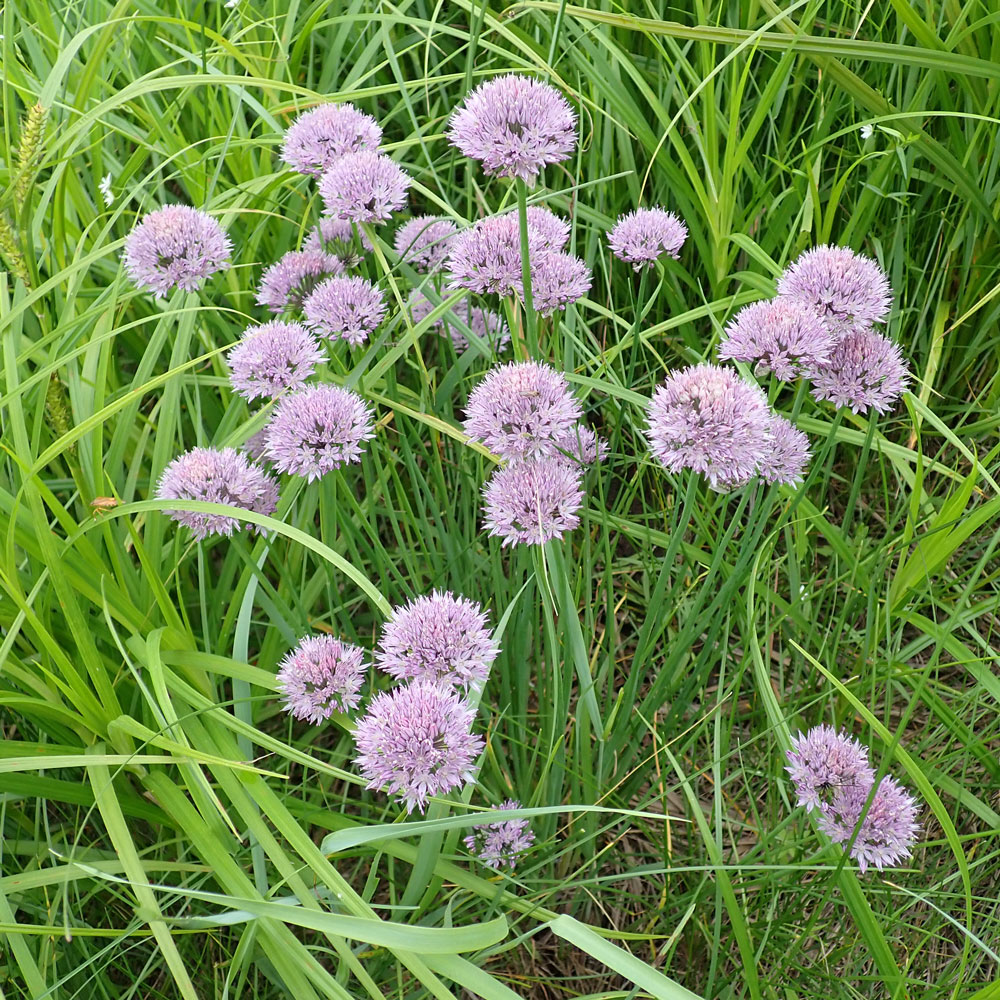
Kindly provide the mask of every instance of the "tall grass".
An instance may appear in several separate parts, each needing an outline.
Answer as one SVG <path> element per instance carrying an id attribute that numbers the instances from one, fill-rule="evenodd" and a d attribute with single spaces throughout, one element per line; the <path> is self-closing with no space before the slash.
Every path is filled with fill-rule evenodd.
<path id="1" fill-rule="evenodd" d="M 996 669 L 998 462 L 998 11 L 992 3 L 685 2 L 678 4 L 451 3 L 141 2 L 6 0 L 2 13 L 3 113 L 0 322 L 3 362 L 0 492 L 0 722 L 0 991 L 12 997 L 687 997 L 999 997 L 1000 678 Z M 321 99 L 352 100 L 381 121 L 390 148 L 416 177 L 415 205 L 472 219 L 505 197 L 441 138 L 447 116 L 471 84 L 509 68 L 538 75 L 561 87 L 581 109 L 581 151 L 536 194 L 573 221 L 572 245 L 596 274 L 590 296 L 539 330 L 544 351 L 567 373 L 609 446 L 576 533 L 538 553 L 504 550 L 481 531 L 479 490 L 491 463 L 457 431 L 466 392 L 490 362 L 396 316 L 365 351 L 338 353 L 339 376 L 377 405 L 379 432 L 359 466 L 284 492 L 269 534 L 198 546 L 148 499 L 165 464 L 186 447 L 242 442 L 256 426 L 227 383 L 223 353 L 260 314 L 252 299 L 261 268 L 298 243 L 318 214 L 314 185 L 279 168 L 275 150 L 293 113 Z M 856 246 L 881 260 L 896 292 L 890 327 L 917 375 L 913 390 L 891 415 L 875 421 L 804 400 L 798 421 L 817 453 L 804 486 L 715 495 L 695 478 L 665 476 L 646 456 L 642 403 L 669 368 L 711 357 L 720 327 L 740 305 L 773 292 L 776 275 L 802 248 L 828 241 Z M 502 652 L 479 708 L 488 743 L 478 784 L 460 800 L 408 819 L 384 797 L 362 789 L 344 727 L 290 725 L 275 696 L 274 665 L 301 634 L 325 629 L 368 647 L 389 608 L 436 586 L 482 601 L 502 630 Z M 854 730 L 921 798 L 923 832 L 910 865 L 861 877 L 794 806 L 782 770 L 790 733 L 823 720 Z M 120 268 L 121 243 L 140 213 L 175 200 L 211 210 L 234 237 L 236 266 L 203 291 L 158 302 L 130 287 Z M 641 279 L 608 255 L 602 234 L 622 211 L 659 202 L 682 214 L 692 233 L 682 258 Z M 523 803 L 539 842 L 511 878 L 478 866 L 460 844 L 479 808 L 514 796 Z M 34 105 L 46 109 L 37 154 L 24 134 Z M 371 278 L 398 280 L 385 256 L 364 263 Z M 110 173 L 114 202 L 106 207 L 98 185 Z"/>

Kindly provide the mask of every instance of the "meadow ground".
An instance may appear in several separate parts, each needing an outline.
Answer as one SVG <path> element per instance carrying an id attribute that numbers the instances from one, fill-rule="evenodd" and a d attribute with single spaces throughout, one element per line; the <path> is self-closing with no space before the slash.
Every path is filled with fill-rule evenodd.
<path id="1" fill-rule="evenodd" d="M 2 15 L 0 510 L 0 996 L 43 998 L 603 998 L 1000 998 L 1000 673 L 997 669 L 1000 296 L 1000 9 L 994 0 L 857 3 L 758 0 L 592 3 L 391 2 L 4 0 Z M 470 220 L 515 204 L 512 184 L 486 175 L 445 141 L 447 119 L 473 85 L 508 70 L 550 81 L 578 109 L 581 135 L 571 158 L 547 169 L 529 197 L 572 221 L 571 247 L 594 272 L 588 295 L 540 324 L 538 353 L 565 372 L 608 453 L 587 475 L 581 526 L 546 547 L 505 547 L 483 531 L 481 489 L 496 460 L 460 432 L 466 394 L 493 362 L 485 350 L 458 352 L 428 324 L 413 325 L 398 306 L 413 278 L 382 241 L 359 265 L 390 297 L 387 320 L 364 346 L 335 345 L 323 377 L 355 388 L 375 410 L 377 429 L 359 461 L 312 483 L 286 476 L 270 532 L 197 542 L 152 498 L 164 466 L 191 446 L 242 444 L 265 418 L 231 390 L 224 356 L 248 325 L 266 318 L 254 297 L 262 269 L 300 244 L 321 213 L 316 184 L 278 161 L 283 132 L 297 113 L 321 100 L 350 101 L 379 120 L 386 151 L 414 177 L 408 209 Z M 760 386 L 809 436 L 814 454 L 804 483 L 715 493 L 690 471 L 669 476 L 648 454 L 645 403 L 669 370 L 714 358 L 724 324 L 744 304 L 773 294 L 779 272 L 804 249 L 831 241 L 876 257 L 894 289 L 888 331 L 911 365 L 912 389 L 885 416 L 854 414 L 764 375 Z M 475 783 L 413 815 L 359 779 L 347 717 L 313 727 L 282 712 L 274 669 L 300 636 L 326 630 L 370 650 L 390 607 L 437 588 L 461 593 L 487 607 L 503 648 L 477 707 L 486 747 Z M 820 721 L 845 727 L 919 799 L 921 834 L 901 867 L 864 873 L 796 805 L 784 768 L 791 735 Z M 169 202 L 207 209 L 233 238 L 233 266 L 199 289 L 158 300 L 133 286 L 120 264 L 125 239 L 141 215 Z M 638 274 L 609 254 L 605 234 L 620 214 L 655 203 L 679 213 L 691 231 L 680 257 Z M 537 840 L 511 874 L 484 867 L 462 845 L 474 812 L 513 797 L 526 807 Z"/>

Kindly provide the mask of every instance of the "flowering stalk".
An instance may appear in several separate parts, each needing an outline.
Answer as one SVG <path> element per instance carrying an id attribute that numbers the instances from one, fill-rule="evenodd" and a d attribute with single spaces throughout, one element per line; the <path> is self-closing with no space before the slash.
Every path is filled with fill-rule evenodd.
<path id="1" fill-rule="evenodd" d="M 537 330 L 537 316 L 534 309 L 531 285 L 531 280 L 527 212 L 527 188 L 524 180 L 518 176 L 516 183 L 520 236 L 524 313 L 527 336 L 529 356 L 535 358 L 539 357 L 539 346 Z"/>
<path id="2" fill-rule="evenodd" d="M 641 322 L 645 315 L 643 308 L 649 271 L 649 267 L 645 267 L 641 270 L 637 297 L 634 304 L 634 315 L 632 328 L 630 332 L 631 343 L 628 373 L 626 385 L 630 387 L 634 385 L 634 375 L 636 363 L 639 352 L 640 340 L 639 333 Z"/>

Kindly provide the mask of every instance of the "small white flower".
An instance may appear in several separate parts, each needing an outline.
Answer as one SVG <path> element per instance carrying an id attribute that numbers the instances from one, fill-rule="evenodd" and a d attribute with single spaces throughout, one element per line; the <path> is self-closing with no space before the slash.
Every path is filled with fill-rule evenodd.
<path id="1" fill-rule="evenodd" d="M 873 125 L 868 124 L 861 127 L 860 132 L 862 139 L 866 140 L 872 137 L 873 133 Z"/>
<path id="2" fill-rule="evenodd" d="M 236 8 L 241 0 L 228 0 L 225 4 L 225 8 Z"/>
<path id="3" fill-rule="evenodd" d="M 111 188 L 112 178 L 110 171 L 101 181 L 99 185 L 99 189 L 103 197 L 106 206 L 111 206 L 116 198 Z"/>

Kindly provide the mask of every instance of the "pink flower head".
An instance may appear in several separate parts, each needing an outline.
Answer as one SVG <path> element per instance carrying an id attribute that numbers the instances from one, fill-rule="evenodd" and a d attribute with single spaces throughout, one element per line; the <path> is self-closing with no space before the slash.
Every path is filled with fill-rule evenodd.
<path id="1" fill-rule="evenodd" d="M 407 199 L 407 192 L 412 182 L 408 174 L 388 156 L 368 150 L 347 154 L 334 162 L 320 180 L 319 189 L 327 214 L 334 217 L 361 223 L 379 224 L 404 207 Z"/>
<path id="2" fill-rule="evenodd" d="M 300 308 L 305 298 L 309 296 L 320 281 L 329 276 L 344 273 L 344 264 L 338 257 L 320 250 L 290 251 L 264 272 L 258 289 L 257 303 L 266 307 L 275 313 Z"/>
<path id="3" fill-rule="evenodd" d="M 319 176 L 343 155 L 365 149 L 375 149 L 381 141 L 382 131 L 374 119 L 350 104 L 325 104 L 300 114 L 286 132 L 280 158 L 295 170 L 304 174 Z"/>
<path id="4" fill-rule="evenodd" d="M 341 338 L 355 346 L 365 341 L 374 331 L 385 316 L 386 307 L 383 295 L 376 285 L 360 277 L 333 277 L 322 282 L 304 302 L 303 309 L 306 323 L 321 336 L 332 339 Z"/>
<path id="5" fill-rule="evenodd" d="M 455 223 L 446 217 L 418 216 L 405 223 L 396 231 L 394 244 L 396 251 L 405 263 L 424 273 L 431 273 L 439 270 L 444 264 L 449 252 L 450 242 L 456 231 Z"/>
<path id="6" fill-rule="evenodd" d="M 602 439 L 589 427 L 583 424 L 577 424 L 557 437 L 556 444 L 560 454 L 582 465 L 591 465 L 603 461 L 607 451 L 607 443 Z"/>
<path id="7" fill-rule="evenodd" d="M 856 739 L 829 726 L 819 725 L 792 738 L 792 749 L 787 752 L 788 765 L 786 769 L 796 790 L 798 804 L 817 812 L 829 801 L 835 788 L 847 786 L 859 786 L 865 788 L 866 795 L 874 778 L 874 771 L 870 765 L 867 749 Z"/>
<path id="8" fill-rule="evenodd" d="M 767 447 L 759 463 L 758 472 L 766 482 L 793 485 L 802 480 L 811 454 L 807 436 L 787 419 L 777 414 L 771 413 L 768 428 Z"/>
<path id="9" fill-rule="evenodd" d="M 349 220 L 329 217 L 323 217 L 312 229 L 303 243 L 303 251 L 329 252 L 341 259 L 345 266 L 352 257 L 354 240 L 356 230 L 362 247 L 368 251 L 373 251 L 373 246 L 367 235 Z"/>
<path id="10" fill-rule="evenodd" d="M 677 259 L 688 234 L 686 225 L 673 213 L 655 207 L 647 209 L 641 208 L 620 217 L 614 227 L 608 234 L 608 244 L 613 254 L 623 261 L 633 264 L 635 270 L 640 270 L 644 266 L 652 267 L 656 259 L 664 255 Z"/>
<path id="11" fill-rule="evenodd" d="M 503 546 L 515 544 L 540 545 L 578 527 L 583 494 L 580 471 L 574 464 L 559 456 L 547 456 L 518 462 L 494 471 L 483 490 L 485 507 L 484 525 L 492 536 L 500 536 Z"/>
<path id="12" fill-rule="evenodd" d="M 465 847 L 477 856 L 483 864 L 498 870 L 505 866 L 513 869 L 521 856 L 533 845 L 535 837 L 527 819 L 511 819 L 477 824 L 472 833 L 464 838 Z M 508 799 L 495 808 L 499 811 L 515 810 L 522 808 L 518 800 Z"/>
<path id="13" fill-rule="evenodd" d="M 856 413 L 865 413 L 870 407 L 880 413 L 887 412 L 906 389 L 910 377 L 908 367 L 898 346 L 888 338 L 872 329 L 864 329 L 847 333 L 834 345 L 828 364 L 817 369 L 812 375 L 812 395 L 818 400 L 829 400 L 839 407 L 848 406 Z"/>
<path id="14" fill-rule="evenodd" d="M 327 719 L 335 712 L 345 713 L 356 707 L 360 700 L 360 690 L 365 674 L 362 649 L 328 635 L 305 637 L 285 658 L 280 665 L 277 676 L 280 691 L 285 699 L 285 708 L 293 717 L 315 724 Z"/>
<path id="15" fill-rule="evenodd" d="M 498 355 L 510 342 L 510 335 L 506 332 L 505 321 L 498 313 L 469 305 L 464 314 L 466 325 Z M 469 340 L 456 326 L 449 324 L 450 339 L 456 351 L 461 352 L 469 347 Z"/>
<path id="16" fill-rule="evenodd" d="M 507 295 L 513 292 L 522 293 L 522 269 L 519 221 L 515 212 L 481 219 L 470 228 L 456 234 L 452 241 L 447 264 L 451 288 L 464 287 L 481 294 Z M 533 262 L 542 254 L 549 252 L 547 237 L 529 224 L 528 229 L 529 259 Z"/>
<path id="17" fill-rule="evenodd" d="M 582 260 L 569 254 L 558 252 L 549 252 L 540 255 L 532 261 L 531 275 L 533 307 L 543 314 L 550 314 L 583 297 L 591 287 L 591 273 Z"/>
<path id="18" fill-rule="evenodd" d="M 260 397 L 273 397 L 285 390 L 299 388 L 312 373 L 324 356 L 316 340 L 302 324 L 273 321 L 262 325 L 250 327 L 241 340 L 228 354 L 227 360 L 230 370 L 230 381 L 235 391 L 250 400 Z"/>

